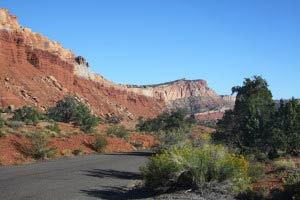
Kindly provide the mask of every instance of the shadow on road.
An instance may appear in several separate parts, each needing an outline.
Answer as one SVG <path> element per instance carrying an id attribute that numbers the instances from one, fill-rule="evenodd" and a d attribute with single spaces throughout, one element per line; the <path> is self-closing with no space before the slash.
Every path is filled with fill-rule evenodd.
<path id="1" fill-rule="evenodd" d="M 108 170 L 94 169 L 95 170 L 84 171 L 82 172 L 87 173 L 84 175 L 88 176 L 100 178 L 105 178 L 107 177 L 112 178 L 125 179 L 132 180 L 141 179 L 141 175 L 137 173 L 121 171 L 112 170 Z"/>
<path id="2" fill-rule="evenodd" d="M 103 187 L 103 189 L 101 190 L 92 189 L 90 190 L 81 190 L 81 192 L 88 196 L 107 200 L 116 200 L 137 199 L 143 199 L 153 197 L 153 195 L 151 192 L 144 188 L 136 188 L 129 190 L 126 189 L 126 187 Z M 120 171 L 109 169 L 104 170 L 100 169 L 92 169 L 94 170 L 82 171 L 86 176 L 89 176 L 99 178 L 111 178 L 118 179 L 137 180 L 142 178 L 140 174 L 138 173 L 124 171 Z M 106 155 L 129 156 L 137 156 L 148 157 L 152 155 L 153 155 L 153 153 L 149 151 L 136 151 L 138 152 L 116 153 L 106 154 Z"/>
<path id="3" fill-rule="evenodd" d="M 133 152 L 117 153 L 110 153 L 105 155 L 111 155 L 126 156 L 136 156 L 149 157 L 153 155 L 154 153 L 150 151 L 142 151 L 144 152 L 140 151 L 136 151 L 138 152 Z"/>
<path id="4" fill-rule="evenodd" d="M 126 191 L 122 188 L 116 187 L 107 187 L 106 189 L 102 190 L 81 190 L 82 193 L 84 193 L 89 196 L 103 199 L 108 200 L 118 200 L 137 199 L 143 199 L 152 197 L 155 195 L 153 195 L 147 190 L 143 188 L 131 189 L 133 190 Z"/>

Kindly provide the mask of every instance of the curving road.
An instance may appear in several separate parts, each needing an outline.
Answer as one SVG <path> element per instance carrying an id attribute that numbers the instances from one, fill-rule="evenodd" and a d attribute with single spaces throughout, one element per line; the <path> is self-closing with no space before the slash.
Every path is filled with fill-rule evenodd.
<path id="1" fill-rule="evenodd" d="M 146 163 L 147 157 L 152 154 L 149 152 L 132 152 L 128 153 L 122 153 L 99 155 L 94 155 L 78 157 L 66 159 L 61 159 L 16 166 L 0 167 L 0 200 L 82 200 L 105 199 L 139 199 L 149 197 L 145 191 L 140 191 L 126 192 L 126 188 L 133 184 L 136 180 L 140 179 L 138 168 Z"/>

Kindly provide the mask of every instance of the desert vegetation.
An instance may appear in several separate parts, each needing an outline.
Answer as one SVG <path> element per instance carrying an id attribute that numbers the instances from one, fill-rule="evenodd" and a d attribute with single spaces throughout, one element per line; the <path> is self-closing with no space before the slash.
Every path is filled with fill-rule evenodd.
<path id="1" fill-rule="evenodd" d="M 158 142 L 153 148 L 154 154 L 141 170 L 145 185 L 149 189 L 156 192 L 167 192 L 181 190 L 213 190 L 216 185 L 225 187 L 224 193 L 243 199 L 299 199 L 300 147 L 300 103 L 293 98 L 288 101 L 281 101 L 277 107 L 274 102 L 266 81 L 262 77 L 256 76 L 252 79 L 245 79 L 243 86 L 235 87 L 231 90 L 237 94 L 236 104 L 232 110 L 226 111 L 223 119 L 219 120 L 213 133 L 199 133 L 199 126 L 192 116 L 183 110 L 175 110 L 163 113 L 152 119 L 139 118 L 135 134 L 147 133 L 150 137 L 155 137 Z M 132 133 L 115 120 L 104 121 L 92 114 L 91 110 L 85 105 L 72 96 L 66 96 L 53 107 L 49 108 L 46 113 L 40 113 L 35 108 L 24 106 L 11 113 L 11 118 L 0 118 L 0 139 L 13 135 L 25 141 L 14 144 L 22 155 L 37 160 L 60 156 L 65 157 L 94 152 L 102 153 L 111 151 L 110 142 L 115 141 L 131 150 L 143 148 L 143 141 L 132 139 Z M 59 147 L 55 143 L 67 144 L 68 139 L 73 137 L 77 146 Z M 271 186 L 264 183 L 271 179 L 275 180 L 277 185 Z M 81 142 L 77 143 L 77 134 L 85 135 Z M 98 126 L 101 120 L 103 126 L 101 130 Z M 65 129 L 66 125 L 69 130 Z"/>
<path id="2" fill-rule="evenodd" d="M 31 124 L 29 123 L 36 124 L 40 121 L 41 115 L 37 110 L 32 107 L 28 106 L 23 106 L 22 108 L 18 109 L 14 112 L 13 119 L 15 121 L 21 121 L 26 123 L 27 124 Z"/>
<path id="3" fill-rule="evenodd" d="M 95 137 L 94 141 L 91 144 L 92 148 L 97 152 L 99 153 L 102 152 L 107 145 L 108 144 L 107 140 L 104 135 L 97 134 Z"/>
<path id="4" fill-rule="evenodd" d="M 182 109 L 170 112 L 165 112 L 152 119 L 148 119 L 144 120 L 143 118 L 139 118 L 138 122 L 137 127 L 140 131 L 152 132 L 165 131 L 172 131 L 182 129 L 189 129 L 192 125 L 196 123 L 196 121 L 191 117 L 187 117 L 187 113 L 184 109 L 183 111 Z"/>
<path id="5" fill-rule="evenodd" d="M 278 109 L 272 99 L 272 94 L 266 81 L 260 77 L 254 77 L 254 80 L 246 79 L 242 87 L 235 87 L 232 89 L 233 93 L 237 93 L 236 103 L 234 109 L 226 112 L 224 118 L 218 122 L 217 130 L 213 137 L 216 142 L 220 142 L 234 148 L 242 153 L 248 154 L 251 153 L 257 154 L 266 153 L 269 158 L 274 158 L 279 156 L 279 153 L 286 154 L 299 155 L 300 151 L 300 103 L 293 98 L 286 103 L 285 104 L 282 100 Z"/>
<path id="6" fill-rule="evenodd" d="M 58 101 L 54 107 L 50 107 L 45 113 L 39 112 L 36 108 L 28 106 L 21 107 L 15 110 L 7 109 L 2 109 L 0 116 L 0 144 L 1 150 L 0 159 L 3 165 L 17 164 L 37 160 L 50 159 L 54 157 L 65 157 L 74 156 L 92 153 L 98 153 L 120 151 L 132 151 L 138 149 L 150 148 L 156 141 L 153 135 L 143 135 L 143 133 L 128 130 L 123 126 L 115 121 L 104 121 L 92 114 L 91 110 L 85 105 L 77 100 L 76 97 L 67 96 Z"/>
<path id="7" fill-rule="evenodd" d="M 57 102 L 55 107 L 48 108 L 47 115 L 49 118 L 59 122 L 63 122 L 67 123 L 71 122 L 76 126 L 80 127 L 80 130 L 89 133 L 93 132 L 93 128 L 99 124 L 100 120 L 101 119 L 92 114 L 90 109 L 85 105 L 77 100 L 75 97 L 71 96 L 66 96 L 61 100 Z"/>
<path id="8" fill-rule="evenodd" d="M 216 130 L 212 135 L 206 135 L 196 136 L 191 133 L 190 128 L 193 123 L 182 113 L 165 113 L 153 119 L 144 120 L 140 118 L 137 128 L 145 131 L 156 132 L 160 139 L 157 152 L 141 170 L 145 181 L 145 186 L 155 191 L 163 192 L 184 189 L 200 190 L 218 182 L 228 186 L 229 193 L 241 199 L 299 199 L 299 178 L 300 166 L 299 162 L 300 112 L 300 103 L 293 98 L 287 102 L 281 101 L 278 108 L 272 98 L 272 94 L 265 79 L 259 76 L 254 76 L 253 79 L 246 78 L 242 86 L 233 87 L 232 92 L 237 93 L 237 97 L 234 109 L 226 111 L 224 118 L 217 123 Z M 278 183 L 274 186 L 264 185 L 263 181 L 274 178 Z"/>

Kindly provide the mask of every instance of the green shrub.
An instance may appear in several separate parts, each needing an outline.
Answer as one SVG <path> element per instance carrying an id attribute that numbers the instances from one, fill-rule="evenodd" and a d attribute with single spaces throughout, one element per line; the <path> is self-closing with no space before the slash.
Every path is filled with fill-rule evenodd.
<path id="1" fill-rule="evenodd" d="M 53 125 L 47 125 L 46 128 L 51 131 L 58 133 L 62 132 L 61 131 L 59 127 L 58 123 L 55 122 Z"/>
<path id="2" fill-rule="evenodd" d="M 20 128 L 24 126 L 26 124 L 24 122 L 20 121 L 6 121 L 6 124 L 11 128 Z"/>
<path id="3" fill-rule="evenodd" d="M 8 134 L 6 130 L 1 128 L 0 131 L 0 139 L 2 137 L 6 137 Z"/>
<path id="4" fill-rule="evenodd" d="M 276 170 L 282 171 L 284 170 L 295 169 L 296 167 L 296 165 L 294 161 L 293 160 L 285 159 L 277 159 L 279 160 L 275 160 L 274 163 Z"/>
<path id="5" fill-rule="evenodd" d="M 56 153 L 56 149 L 52 148 L 48 148 L 48 138 L 45 134 L 37 132 L 34 132 L 28 136 L 29 139 L 31 144 L 31 148 L 24 149 L 26 154 L 29 155 L 35 159 L 45 159 L 53 157 Z"/>
<path id="6" fill-rule="evenodd" d="M 165 112 L 157 116 L 156 118 L 143 120 L 141 117 L 138 120 L 137 128 L 141 131 L 153 132 L 162 131 L 172 131 L 189 127 L 190 127 L 197 122 L 194 119 L 190 117 L 186 117 L 187 115 L 186 111 L 182 110 L 179 110 L 168 113 L 170 112 Z"/>
<path id="7" fill-rule="evenodd" d="M 99 124 L 100 120 L 100 118 L 96 117 L 93 115 L 88 115 L 82 120 L 82 124 L 80 126 L 80 130 L 86 133 L 90 133 L 94 132 L 94 127 L 95 127 Z"/>
<path id="8" fill-rule="evenodd" d="M 64 149 L 63 151 L 62 149 L 61 155 L 64 157 L 69 157 L 73 156 L 72 151 L 69 149 Z"/>
<path id="9" fill-rule="evenodd" d="M 269 159 L 268 154 L 267 154 L 263 152 L 255 152 L 254 154 L 257 161 L 264 162 L 268 161 Z"/>
<path id="10" fill-rule="evenodd" d="M 80 149 L 76 149 L 72 152 L 75 156 L 82 155 L 84 151 L 82 150 L 84 149 L 78 148 Z"/>
<path id="11" fill-rule="evenodd" d="M 237 94 L 234 109 L 226 111 L 222 119 L 217 122 L 217 129 L 213 136 L 214 142 L 220 142 L 234 148 L 238 148 L 242 154 L 257 152 L 258 151 L 265 153 L 268 157 L 270 159 L 278 158 L 280 156 L 279 152 L 296 156 L 300 154 L 300 103 L 297 99 L 293 98 L 287 101 L 281 100 L 278 108 L 272 98 L 272 94 L 268 87 L 266 80 L 259 76 L 254 76 L 254 79 L 246 78 L 242 86 L 233 87 L 232 92 Z"/>
<path id="12" fill-rule="evenodd" d="M 110 127 L 106 130 L 106 134 L 109 136 L 115 136 L 119 138 L 121 138 L 127 140 L 128 140 L 129 133 L 124 126 L 120 125 L 112 125 L 114 126 Z"/>
<path id="13" fill-rule="evenodd" d="M 167 149 L 168 148 L 175 145 L 179 146 L 183 146 L 187 143 L 187 139 L 191 136 L 188 133 L 180 130 L 176 130 L 178 131 L 165 132 L 165 131 L 158 132 L 159 143 L 154 149 L 154 150 L 156 153 L 160 153 Z"/>
<path id="14" fill-rule="evenodd" d="M 211 144 L 211 135 L 208 133 L 204 133 L 204 134 L 199 135 L 201 136 L 195 136 L 191 135 L 192 143 L 193 147 L 203 148 L 204 147 Z"/>
<path id="15" fill-rule="evenodd" d="M 71 96 L 67 96 L 61 100 L 57 102 L 55 107 L 53 107 L 49 108 L 47 112 L 48 118 L 52 119 L 56 121 L 68 123 L 73 121 L 74 126 L 78 127 L 79 126 L 81 131 L 83 131 L 87 133 L 89 133 L 93 132 L 93 128 L 99 124 L 100 120 L 101 119 L 97 117 L 93 115 L 92 115 L 91 111 L 88 107 Z"/>
<path id="16" fill-rule="evenodd" d="M 0 115 L 0 128 L 2 128 L 4 124 L 3 121 L 1 114 Z"/>
<path id="17" fill-rule="evenodd" d="M 107 138 L 106 140 L 105 136 L 98 134 L 96 136 L 95 134 L 95 139 L 92 143 L 91 145 L 94 151 L 95 150 L 97 152 L 102 152 L 107 145 L 108 145 Z"/>
<path id="18" fill-rule="evenodd" d="M 241 156 L 230 154 L 221 146 L 207 146 L 203 149 L 199 149 L 188 146 L 181 148 L 173 147 L 169 148 L 162 153 L 155 156 L 150 159 L 146 166 L 141 168 L 141 171 L 145 181 L 146 186 L 153 190 L 174 187 L 201 187 L 204 183 L 218 181 L 216 182 L 221 182 L 229 180 L 233 183 L 232 189 L 237 192 L 244 191 L 250 188 L 250 177 L 248 177 L 249 163 Z"/>
<path id="19" fill-rule="evenodd" d="M 261 179 L 265 176 L 265 170 L 263 164 L 255 162 L 256 163 L 251 163 L 249 166 L 248 174 L 251 179 L 251 182 L 256 182 Z"/>
<path id="20" fill-rule="evenodd" d="M 35 109 L 31 107 L 27 106 L 23 106 L 22 108 L 18 109 L 14 112 L 13 120 L 18 121 L 22 121 L 26 123 L 27 124 L 34 123 L 32 124 L 37 124 L 39 122 L 40 118 L 41 117 L 39 112 Z"/>
<path id="21" fill-rule="evenodd" d="M 48 117 L 56 121 L 63 122 L 67 123 L 72 121 L 73 111 L 75 108 L 78 102 L 73 96 L 66 96 L 61 100 L 60 100 L 57 102 L 55 107 L 52 107 L 48 108 L 47 113 Z"/>
<path id="22" fill-rule="evenodd" d="M 288 172 L 288 174 L 286 178 L 284 180 L 284 184 L 287 185 L 291 185 L 297 183 L 299 183 L 300 181 L 300 170 L 295 170 Z"/>

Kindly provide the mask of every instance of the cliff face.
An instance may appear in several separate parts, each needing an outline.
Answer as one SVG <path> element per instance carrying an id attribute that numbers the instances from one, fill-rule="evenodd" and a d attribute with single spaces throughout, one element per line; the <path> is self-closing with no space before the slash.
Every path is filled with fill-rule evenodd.
<path id="1" fill-rule="evenodd" d="M 112 116 L 116 115 L 122 117 L 124 121 L 132 121 L 139 116 L 152 117 L 158 114 L 164 109 L 165 105 L 163 101 L 141 95 L 125 90 L 123 86 L 116 85 L 108 81 L 101 76 L 91 72 L 87 63 L 83 57 L 75 57 L 74 53 L 70 50 L 65 49 L 57 42 L 51 41 L 39 34 L 33 32 L 19 25 L 15 16 L 11 16 L 6 9 L 0 9 L 0 107 L 4 108 L 11 104 L 17 107 L 28 105 L 34 106 L 43 111 L 48 107 L 54 105 L 56 101 L 62 98 L 66 95 L 71 94 L 90 106 L 94 113 L 103 117 Z"/>
<path id="2" fill-rule="evenodd" d="M 120 116 L 126 122 L 134 122 L 139 116 L 148 117 L 153 117 L 161 112 L 165 109 L 186 108 L 192 113 L 196 113 L 211 110 L 221 110 L 232 106 L 233 97 L 225 96 L 223 97 L 218 95 L 208 87 L 206 81 L 202 80 L 189 81 L 185 79 L 162 84 L 143 86 L 132 86 L 118 85 L 107 80 L 103 77 L 90 71 L 88 62 L 81 56 L 76 57 L 72 51 L 64 48 L 59 42 L 51 41 L 46 37 L 41 35 L 21 26 L 17 21 L 17 17 L 9 14 L 8 10 L 0 8 L 0 107 L 4 108 L 12 104 L 18 107 L 25 105 L 36 106 L 39 110 L 44 111 L 64 96 L 70 94 L 75 96 L 90 107 L 94 113 L 103 117 L 115 116 Z"/>
<path id="3" fill-rule="evenodd" d="M 218 95 L 215 91 L 209 88 L 205 80 L 188 80 L 183 79 L 175 81 L 154 85 L 138 86 L 128 86 L 129 90 L 136 92 L 136 93 L 151 97 L 165 101 L 168 109 L 172 110 L 174 109 L 183 108 L 187 110 L 191 113 L 198 113 L 210 111 L 223 111 L 233 107 L 235 101 L 235 97 L 231 96 L 222 96 Z"/>

